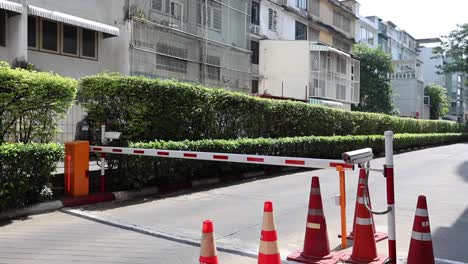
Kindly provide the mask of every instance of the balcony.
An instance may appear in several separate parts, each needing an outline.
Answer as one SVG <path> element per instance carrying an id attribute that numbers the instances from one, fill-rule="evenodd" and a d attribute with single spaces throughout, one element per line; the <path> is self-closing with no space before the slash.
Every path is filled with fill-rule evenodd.
<path id="1" fill-rule="evenodd" d="M 390 79 L 396 80 L 407 79 L 416 79 L 422 81 L 423 81 L 423 75 L 422 70 L 420 66 L 421 62 L 417 60 L 395 60 L 393 61 L 394 67 L 394 73 L 390 75 Z"/>

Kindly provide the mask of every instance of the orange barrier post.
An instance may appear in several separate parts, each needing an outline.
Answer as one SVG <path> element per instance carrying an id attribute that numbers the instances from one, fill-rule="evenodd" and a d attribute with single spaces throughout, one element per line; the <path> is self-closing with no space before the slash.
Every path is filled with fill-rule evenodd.
<path id="1" fill-rule="evenodd" d="M 65 144 L 65 171 L 64 175 L 65 189 L 65 194 L 75 197 L 88 195 L 89 191 L 89 180 L 88 176 L 89 170 L 89 154 L 90 150 L 88 141 L 73 141 Z"/>
<path id="2" fill-rule="evenodd" d="M 356 221 L 355 226 L 355 237 L 352 254 L 353 255 L 343 258 L 343 260 L 350 263 L 359 264 L 365 263 L 368 264 L 381 264 L 386 263 L 388 257 L 378 256 L 377 253 L 376 242 L 372 225 L 373 221 L 370 213 L 367 209 L 364 204 L 364 186 L 360 186 L 358 194 L 358 204 Z"/>
<path id="3" fill-rule="evenodd" d="M 218 260 L 215 240 L 214 237 L 214 226 L 212 221 L 211 220 L 207 220 L 203 222 L 202 235 L 199 262 L 201 264 L 218 264 Z"/>
<path id="4" fill-rule="evenodd" d="M 347 247 L 347 240 L 346 233 L 347 235 L 346 226 L 346 198 L 345 177 L 345 172 L 342 166 L 337 166 L 336 168 L 339 173 L 340 191 L 340 199 L 341 219 L 341 240 L 342 238 L 341 244 L 341 248 L 344 249 Z"/>
<path id="5" fill-rule="evenodd" d="M 368 186 L 366 185 L 367 179 L 367 175 L 366 170 L 365 168 L 361 168 L 359 173 L 359 177 L 357 190 L 356 195 L 356 204 L 355 208 L 353 224 L 352 231 L 348 234 L 347 238 L 350 240 L 354 240 L 354 229 L 356 220 L 357 212 L 358 204 L 357 206 L 358 200 L 358 196 L 359 188 L 364 185 L 366 191 L 366 195 L 368 199 L 369 204 L 369 208 L 371 208 L 372 209 L 369 190 Z M 373 226 L 374 234 L 376 242 L 378 242 L 388 238 L 388 234 L 381 232 L 377 232 L 375 228 L 375 223 L 373 220 Z M 339 237 L 342 237 L 342 234 L 340 234 Z"/>
<path id="6" fill-rule="evenodd" d="M 312 180 L 309 202 L 309 207 L 307 219 L 303 251 L 298 251 L 291 254 L 286 259 L 304 263 L 323 264 L 337 264 L 345 254 L 340 252 L 330 252 L 330 248 L 325 217 L 324 217 L 322 201 L 320 189 L 319 177 L 313 177 Z"/>
<path id="7" fill-rule="evenodd" d="M 434 264 L 435 262 L 432 241 L 429 219 L 429 216 L 427 206 L 426 197 L 422 195 L 418 197 L 417 207 L 414 220 L 413 228 L 410 245 L 408 257 L 407 264 Z"/>
<path id="8" fill-rule="evenodd" d="M 281 264 L 281 259 L 278 245 L 277 240 L 277 235 L 274 218 L 273 211 L 273 205 L 271 201 L 267 201 L 264 205 L 264 212 L 260 243 L 258 260 L 258 264 Z"/>

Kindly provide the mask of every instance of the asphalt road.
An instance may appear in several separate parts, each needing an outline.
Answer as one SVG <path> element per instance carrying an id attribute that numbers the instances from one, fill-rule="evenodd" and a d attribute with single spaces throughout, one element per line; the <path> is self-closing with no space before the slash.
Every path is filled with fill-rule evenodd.
<path id="1" fill-rule="evenodd" d="M 90 206 L 69 212 L 55 212 L 5 224 L 0 227 L 0 263 L 74 263 L 79 261 L 85 263 L 197 263 L 199 248 L 195 245 L 200 240 L 202 220 L 211 218 L 214 222 L 221 263 L 257 263 L 252 257 L 257 252 L 262 216 L 263 201 L 273 200 L 282 258 L 292 251 L 302 247 L 310 182 L 312 176 L 320 176 L 323 201 L 331 247 L 336 248 L 341 241 L 337 238 L 340 228 L 339 208 L 335 204 L 334 196 L 339 193 L 337 172 L 332 170 L 319 170 L 285 175 L 169 197 L 108 203 Z M 395 155 L 397 238 L 398 258 L 405 259 L 408 250 L 417 197 L 420 193 L 427 196 L 435 254 L 439 263 L 468 263 L 468 252 L 465 248 L 468 239 L 468 144 L 457 144 L 427 149 Z M 370 173 L 370 190 L 373 207 L 378 210 L 386 208 L 385 179 L 380 173 Z M 348 229 L 352 222 L 358 172 L 347 173 Z M 385 231 L 387 227 L 387 216 L 374 216 L 378 231 Z M 379 254 L 387 255 L 387 241 L 378 242 Z M 373 167 L 380 168 L 385 160 L 379 158 L 373 162 Z"/>

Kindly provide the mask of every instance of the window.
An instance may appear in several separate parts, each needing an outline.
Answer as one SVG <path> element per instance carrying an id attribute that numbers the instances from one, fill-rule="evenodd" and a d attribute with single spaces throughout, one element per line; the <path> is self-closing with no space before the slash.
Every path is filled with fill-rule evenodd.
<path id="1" fill-rule="evenodd" d="M 252 80 L 252 92 L 253 94 L 257 94 L 258 93 L 258 89 L 259 81 L 257 80 Z"/>
<path id="2" fill-rule="evenodd" d="M 307 0 L 296 0 L 296 6 L 301 9 L 303 10 L 307 10 Z"/>
<path id="3" fill-rule="evenodd" d="M 251 49 L 252 53 L 251 58 L 251 63 L 254 64 L 259 64 L 259 43 L 254 41 L 251 41 Z"/>
<path id="4" fill-rule="evenodd" d="M 182 19 L 182 11 L 183 7 L 182 3 L 176 2 L 171 2 L 170 5 L 170 10 L 171 16 L 177 19 Z"/>
<path id="5" fill-rule="evenodd" d="M 277 11 L 270 8 L 269 11 L 269 16 L 268 29 L 275 32 L 277 31 Z"/>
<path id="6" fill-rule="evenodd" d="M 255 25 L 260 25 L 260 6 L 258 2 L 256 2 L 252 1 L 251 18 L 251 23 Z"/>
<path id="7" fill-rule="evenodd" d="M 50 52 L 54 52 L 58 53 L 59 41 L 59 23 L 48 20 L 42 19 L 41 28 L 41 50 L 45 50 Z"/>
<path id="8" fill-rule="evenodd" d="M 366 39 L 367 41 L 367 30 L 363 27 L 361 27 L 361 40 L 365 41 Z"/>
<path id="9" fill-rule="evenodd" d="M 374 33 L 369 31 L 368 34 L 368 43 L 372 45 L 374 44 Z"/>
<path id="10" fill-rule="evenodd" d="M 6 11 L 4 10 L 0 10 L 0 46 L 6 46 L 6 19 L 7 19 L 6 15 Z"/>
<path id="11" fill-rule="evenodd" d="M 158 11 L 166 13 L 169 13 L 170 9 L 169 11 L 170 4 L 170 0 L 152 0 L 151 3 L 151 8 Z"/>
<path id="12" fill-rule="evenodd" d="M 79 32 L 78 28 L 73 26 L 62 24 L 62 48 L 61 52 L 64 54 L 70 55 L 77 56 L 79 55 L 78 44 L 78 32 Z"/>
<path id="13" fill-rule="evenodd" d="M 320 17 L 320 0 L 310 0 L 310 7 L 311 5 L 310 11 L 312 14 L 313 15 L 317 17 Z"/>
<path id="14" fill-rule="evenodd" d="M 97 32 L 91 30 L 83 29 L 81 31 L 81 55 L 82 57 L 93 58 L 97 58 Z"/>
<path id="15" fill-rule="evenodd" d="M 333 14 L 333 25 L 347 32 L 350 32 L 351 30 L 351 20 L 347 17 L 335 11 Z"/>
<path id="16" fill-rule="evenodd" d="M 298 40 L 307 40 L 307 27 L 306 25 L 301 23 L 297 21 L 296 20 L 295 27 L 296 32 L 295 35 L 295 39 Z"/>
<path id="17" fill-rule="evenodd" d="M 213 1 L 209 1 L 208 4 L 209 3 L 207 7 L 205 6 L 205 2 L 204 0 L 198 3 L 197 4 L 197 24 L 202 25 L 208 25 L 209 28 L 217 30 L 221 30 L 222 28 L 222 11 L 221 4 L 218 3 Z M 208 15 L 204 14 L 207 13 Z"/>
<path id="18" fill-rule="evenodd" d="M 320 31 L 318 30 L 316 30 L 312 28 L 310 28 L 309 33 L 309 37 L 310 41 L 314 41 L 318 42 L 319 40 L 320 35 Z"/>
<path id="19" fill-rule="evenodd" d="M 207 66 L 207 78 L 213 80 L 220 80 L 220 58 L 215 56 L 208 55 L 206 59 L 208 65 Z"/>
<path id="20" fill-rule="evenodd" d="M 38 49 L 38 18 L 32 16 L 28 16 L 28 47 L 34 49 Z"/>
<path id="21" fill-rule="evenodd" d="M 347 74 L 347 62 L 346 58 L 341 57 L 337 57 L 336 72 L 344 74 Z"/>
<path id="22" fill-rule="evenodd" d="M 156 60 L 156 68 L 159 69 L 173 72 L 182 73 L 187 73 L 187 61 L 180 59 L 178 59 L 158 54 Z"/>

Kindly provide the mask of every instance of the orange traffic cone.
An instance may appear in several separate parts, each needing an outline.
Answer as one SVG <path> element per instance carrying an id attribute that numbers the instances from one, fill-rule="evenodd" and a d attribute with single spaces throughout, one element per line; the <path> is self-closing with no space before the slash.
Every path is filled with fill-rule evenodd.
<path id="1" fill-rule="evenodd" d="M 259 251 L 258 264 L 281 264 L 281 259 L 277 242 L 277 235 L 273 213 L 273 205 L 271 201 L 267 201 L 264 205 L 264 212 L 260 243 Z"/>
<path id="2" fill-rule="evenodd" d="M 364 204 L 364 199 L 363 195 L 365 186 L 361 186 L 358 191 L 357 216 L 356 218 L 353 250 L 351 256 L 346 256 L 343 260 L 350 263 L 361 264 L 378 264 L 387 262 L 387 257 L 379 256 L 377 255 L 377 251 L 373 228 L 372 224 L 373 222 L 370 212 L 366 208 Z"/>
<path id="3" fill-rule="evenodd" d="M 367 176 L 367 174 L 365 168 L 361 168 L 360 171 L 359 175 L 359 179 L 356 196 L 356 203 L 354 215 L 353 226 L 353 230 L 348 234 L 347 239 L 352 240 L 354 240 L 354 229 L 356 221 L 358 204 L 358 194 L 360 186 L 366 186 Z M 374 220 L 373 222 L 373 226 L 374 234 L 376 242 L 379 242 L 389 237 L 387 233 L 380 232 L 376 232 Z M 368 186 L 367 185 L 366 192 L 369 202 L 369 207 L 372 208 L 370 198 L 370 194 Z M 342 235 L 338 235 L 339 238 Z"/>
<path id="4" fill-rule="evenodd" d="M 341 257 L 345 255 L 344 253 L 334 252 L 330 252 L 330 248 L 325 217 L 324 216 L 320 189 L 319 178 L 313 176 L 312 181 L 309 202 L 309 207 L 305 235 L 304 246 L 303 251 L 298 251 L 291 254 L 286 259 L 304 263 L 325 264 L 334 264 L 339 262 Z"/>
<path id="5" fill-rule="evenodd" d="M 203 222 L 202 238 L 200 254 L 199 261 L 200 264 L 218 264 L 218 260 L 216 248 L 216 244 L 214 238 L 214 228 L 213 223 L 211 220 L 207 220 Z"/>
<path id="6" fill-rule="evenodd" d="M 426 197 L 422 195 L 418 197 L 417 207 L 414 220 L 413 228 L 410 245 L 408 257 L 407 264 L 434 264 L 435 262 L 430 228 L 429 217 L 427 207 Z"/>

